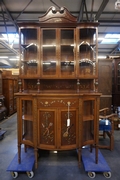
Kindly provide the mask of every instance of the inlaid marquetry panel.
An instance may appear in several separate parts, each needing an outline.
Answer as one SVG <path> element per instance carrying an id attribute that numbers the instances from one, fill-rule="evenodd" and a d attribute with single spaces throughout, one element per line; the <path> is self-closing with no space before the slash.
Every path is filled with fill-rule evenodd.
<path id="1" fill-rule="evenodd" d="M 55 99 L 51 98 L 53 99 L 38 99 L 38 108 L 43 107 L 67 107 L 69 102 L 70 102 L 70 107 L 74 107 L 77 106 L 78 108 L 78 99 L 62 99 L 64 98 L 59 99 Z"/>
<path id="2" fill-rule="evenodd" d="M 46 109 L 48 110 L 40 110 L 39 113 L 39 125 L 38 130 L 40 131 L 39 134 L 39 140 L 40 140 L 39 144 L 50 145 L 54 145 L 55 143 L 55 113 L 54 109 L 53 111 Z"/>
<path id="3" fill-rule="evenodd" d="M 76 111 L 74 110 L 73 112 L 73 110 L 69 112 L 69 116 L 70 122 L 69 126 L 67 123 L 68 116 L 68 112 L 66 111 L 61 111 L 61 146 L 68 145 L 76 144 Z"/>

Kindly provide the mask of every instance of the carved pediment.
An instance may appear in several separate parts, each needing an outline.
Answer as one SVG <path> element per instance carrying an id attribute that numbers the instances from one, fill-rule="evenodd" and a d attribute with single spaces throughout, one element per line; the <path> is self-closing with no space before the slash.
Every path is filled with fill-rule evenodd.
<path id="1" fill-rule="evenodd" d="M 77 17 L 73 16 L 65 7 L 61 7 L 59 10 L 57 9 L 53 6 L 51 7 L 50 7 L 46 13 L 42 16 L 39 18 L 40 23 L 73 23 L 77 22 Z"/>

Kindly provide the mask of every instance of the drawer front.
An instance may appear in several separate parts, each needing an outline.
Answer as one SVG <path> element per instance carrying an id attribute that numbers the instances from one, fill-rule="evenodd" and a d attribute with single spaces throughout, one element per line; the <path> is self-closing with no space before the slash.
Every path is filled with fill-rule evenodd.
<path id="1" fill-rule="evenodd" d="M 67 99 L 61 98 L 59 99 L 38 99 L 37 104 L 38 102 L 38 108 L 45 107 L 58 107 L 56 108 L 61 107 L 68 107 L 68 105 L 71 107 L 78 107 L 78 101 L 79 103 L 78 99 Z"/>

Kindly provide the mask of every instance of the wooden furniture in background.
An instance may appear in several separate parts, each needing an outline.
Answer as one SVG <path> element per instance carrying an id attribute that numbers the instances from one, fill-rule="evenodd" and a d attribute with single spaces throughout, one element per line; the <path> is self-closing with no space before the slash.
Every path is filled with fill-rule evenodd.
<path id="1" fill-rule="evenodd" d="M 15 94 L 17 98 L 17 107 L 18 131 L 18 147 L 19 163 L 20 161 L 21 144 L 33 147 L 35 152 L 35 165 L 38 166 L 37 157 L 37 153 L 38 149 L 53 150 L 65 150 L 78 149 L 78 153 L 79 165 L 81 160 L 81 150 L 84 145 L 95 145 L 96 150 L 95 159 L 96 164 L 98 160 L 98 137 L 99 115 L 99 102 L 101 93 L 98 93 L 98 72 L 97 49 L 97 45 L 98 23 L 77 23 L 77 18 L 70 14 L 66 7 L 62 13 L 58 9 L 56 12 L 52 6 L 46 13 L 45 15 L 39 18 L 40 23 L 33 23 L 19 24 L 20 46 L 20 60 L 19 93 Z"/>
<path id="2" fill-rule="evenodd" d="M 98 73 L 99 71 L 98 76 L 98 91 L 102 93 L 101 97 L 100 98 L 100 109 L 102 109 L 108 107 L 109 109 L 109 113 L 111 113 L 112 101 L 112 61 L 114 60 L 110 59 L 106 58 L 108 59 L 99 59 L 98 62 L 98 69 L 99 69 Z"/>
<path id="3" fill-rule="evenodd" d="M 116 111 L 118 106 L 120 106 L 120 58 L 115 58 L 113 61 L 113 77 L 112 75 L 113 79 L 113 83 L 112 94 L 112 102 L 114 110 L 115 111 Z"/>
<path id="4" fill-rule="evenodd" d="M 109 138 L 109 143 L 108 145 L 104 144 L 100 144 L 99 142 L 99 148 L 108 149 L 112 151 L 114 148 L 114 119 L 117 115 L 113 113 L 109 114 L 110 111 L 109 108 L 104 108 L 99 111 L 100 112 L 99 119 L 99 129 L 100 133 L 99 135 L 103 137 L 105 140 L 106 134 Z"/>
<path id="5" fill-rule="evenodd" d="M 15 98 L 14 93 L 18 92 L 18 77 L 13 75 L 12 76 L 12 71 L 4 70 L 3 73 L 2 84 L 3 94 L 5 98 L 5 105 L 7 109 L 7 116 L 9 116 L 16 112 L 17 111 L 16 96 Z"/>
<path id="6" fill-rule="evenodd" d="M 120 130 L 120 117 L 117 115 L 114 119 L 114 130 Z"/>
<path id="7" fill-rule="evenodd" d="M 6 118 L 6 108 L 4 103 L 5 99 L 4 95 L 3 97 L 2 84 L 2 72 L 0 69 L 0 120 L 4 120 L 2 119 Z"/>

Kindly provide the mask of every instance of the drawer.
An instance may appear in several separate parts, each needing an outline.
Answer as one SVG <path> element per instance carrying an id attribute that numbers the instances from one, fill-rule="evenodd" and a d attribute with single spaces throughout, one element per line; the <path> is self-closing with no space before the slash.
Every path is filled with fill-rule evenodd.
<path id="1" fill-rule="evenodd" d="M 45 107 L 58 107 L 56 108 L 61 107 L 68 107 L 68 104 L 70 104 L 70 107 L 78 107 L 78 103 L 79 103 L 78 99 L 66 99 L 63 98 L 59 99 L 38 99 L 37 103 L 38 107 L 38 108 Z"/>

